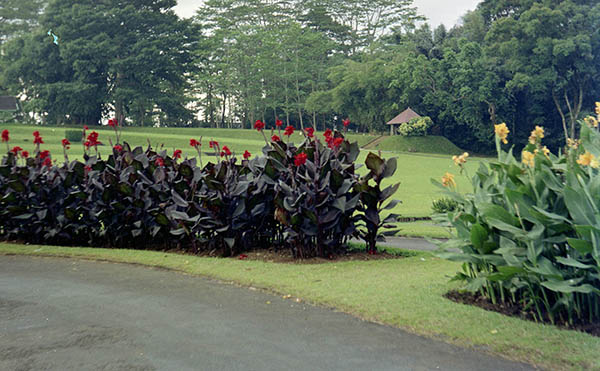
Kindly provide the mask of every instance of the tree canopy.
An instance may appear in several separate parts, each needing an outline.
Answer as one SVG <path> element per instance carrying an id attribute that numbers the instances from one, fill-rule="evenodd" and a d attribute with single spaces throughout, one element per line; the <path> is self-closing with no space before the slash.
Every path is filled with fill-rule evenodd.
<path id="1" fill-rule="evenodd" d="M 5 0 L 0 7 L 0 29 L 4 31 L 0 61 L 0 90 L 21 97 L 26 112 L 46 123 L 98 123 L 110 113 L 131 125 L 200 125 L 212 127 L 250 127 L 257 118 L 272 125 L 277 119 L 299 128 L 310 126 L 319 129 L 334 126 L 349 118 L 352 130 L 386 133 L 386 122 L 408 106 L 434 121 L 430 133 L 446 136 L 464 149 L 485 152 L 493 147 L 493 124 L 507 122 L 516 138 L 524 138 L 536 124 L 546 127 L 548 143 L 556 147 L 578 134 L 575 122 L 589 112 L 600 92 L 600 0 L 484 0 L 452 29 L 441 26 L 432 29 L 417 12 L 410 0 L 207 0 L 200 4 L 195 16 L 185 21 L 173 14 L 174 0 L 95 1 L 53 0 L 43 6 L 40 0 Z M 50 28 L 60 38 L 56 46 L 48 34 Z"/>

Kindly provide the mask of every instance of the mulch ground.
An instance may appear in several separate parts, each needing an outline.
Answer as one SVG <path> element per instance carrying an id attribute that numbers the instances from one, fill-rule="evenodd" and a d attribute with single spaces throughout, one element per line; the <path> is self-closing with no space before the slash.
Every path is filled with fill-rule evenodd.
<path id="1" fill-rule="evenodd" d="M 469 305 L 473 305 L 489 311 L 497 312 L 508 316 L 517 317 L 526 320 L 535 321 L 533 313 L 524 311 L 520 306 L 507 303 L 502 303 L 494 304 L 488 299 L 482 296 L 466 292 L 451 291 L 444 295 L 448 299 L 458 303 Z M 592 335 L 593 336 L 600 337 L 600 323 L 577 323 L 573 325 L 559 324 L 555 325 L 562 329 L 584 332 Z M 551 325 L 549 320 L 544 323 Z"/>

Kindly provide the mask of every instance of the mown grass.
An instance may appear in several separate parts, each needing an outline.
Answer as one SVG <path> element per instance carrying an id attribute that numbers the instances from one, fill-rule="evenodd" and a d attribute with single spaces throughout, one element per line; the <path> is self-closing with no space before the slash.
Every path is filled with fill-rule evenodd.
<path id="1" fill-rule="evenodd" d="M 444 298 L 443 294 L 457 286 L 447 281 L 459 268 L 459 264 L 438 259 L 427 253 L 410 252 L 411 257 L 387 260 L 338 262 L 323 264 L 282 264 L 189 256 L 147 251 L 34 246 L 0 244 L 0 254 L 13 254 L 72 257 L 149 265 L 266 289 L 281 295 L 291 295 L 313 303 L 333 307 L 368 320 L 383 323 L 458 345 L 483 350 L 515 360 L 528 362 L 540 367 L 555 369 L 600 369 L 598 354 L 600 339 L 586 334 L 521 320 L 470 306 L 455 303 Z"/>
<path id="2" fill-rule="evenodd" d="M 395 235 L 406 237 L 417 237 L 440 238 L 451 238 L 451 231 L 447 228 L 436 225 L 431 221 L 418 221 L 416 222 L 398 223 L 397 226 L 399 228 L 399 232 Z"/>
<path id="3" fill-rule="evenodd" d="M 462 153 L 462 150 L 446 138 L 441 136 L 408 137 L 396 136 L 388 136 L 384 139 L 372 149 L 376 150 L 400 152 L 413 152 L 435 154 L 448 154 L 453 155 Z"/>
<path id="4" fill-rule="evenodd" d="M 403 202 L 391 211 L 407 217 L 422 217 L 431 215 L 431 202 L 440 197 L 439 190 L 431 184 L 431 178 L 439 179 L 446 172 L 457 174 L 458 170 L 448 155 L 394 152 L 383 152 L 383 158 L 398 157 L 398 168 L 394 176 L 386 181 L 385 185 L 400 182 L 400 187 L 395 197 Z M 189 139 L 203 137 L 203 152 L 212 152 L 208 147 L 208 141 L 212 139 L 218 141 L 239 155 L 248 149 L 254 156 L 260 154 L 265 143 L 261 134 L 254 130 L 195 128 L 154 128 L 128 127 L 123 130 L 123 140 L 133 145 L 148 146 L 148 139 L 154 148 L 165 148 L 171 154 L 174 149 L 182 149 L 185 156 L 196 156 L 195 150 L 189 146 Z M 32 132 L 38 129 L 44 140 L 43 149 L 49 150 L 58 163 L 63 161 L 61 140 L 65 137 L 65 131 L 73 128 L 23 125 L 0 125 L 0 129 L 8 128 L 11 136 L 10 146 L 19 146 L 31 152 L 34 148 Z M 105 156 L 111 152 L 108 147 L 109 139 L 115 140 L 113 129 L 105 127 L 93 127 L 100 135 L 100 140 L 107 146 L 99 148 L 100 153 Z M 83 158 L 83 147 L 81 143 L 73 143 L 69 152 L 70 159 Z M 375 136 L 348 133 L 348 138 L 362 145 L 375 138 Z M 457 176 L 456 180 L 460 190 L 469 191 L 469 183 L 466 178 Z M 425 144 L 437 137 L 421 137 L 422 148 L 435 148 L 436 144 Z M 471 173 L 482 159 L 472 158 L 467 165 Z M 363 163 L 369 151 L 361 151 L 358 163 Z M 298 142 L 302 140 L 301 134 L 297 132 L 292 136 L 292 140 Z M 403 139 L 413 140 L 417 138 L 392 137 L 392 141 Z M 205 161 L 215 158 L 204 156 Z M 359 172 L 365 172 L 364 168 Z"/>

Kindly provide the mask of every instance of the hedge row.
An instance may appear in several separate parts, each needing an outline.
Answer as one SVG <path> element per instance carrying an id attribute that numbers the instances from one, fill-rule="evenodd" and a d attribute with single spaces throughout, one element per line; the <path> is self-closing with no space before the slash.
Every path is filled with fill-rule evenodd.
<path id="1" fill-rule="evenodd" d="M 360 237 L 367 243 L 369 252 L 376 252 L 375 242 L 382 237 L 382 230 L 397 218 L 394 214 L 382 220 L 381 211 L 395 207 L 398 201 L 386 201 L 396 192 L 398 184 L 382 189 L 381 182 L 392 175 L 397 167 L 395 159 L 385 160 L 371 152 L 366 158 L 367 174 L 361 177 L 356 173 L 359 150 L 357 143 L 349 143 L 340 133 L 328 131 L 323 142 L 307 131 L 303 142 L 296 146 L 275 136 L 265 144 L 262 155 L 252 159 L 247 151 L 240 160 L 227 147 L 211 141 L 210 145 L 218 161 L 201 166 L 200 158 L 180 159 L 181 150 L 169 156 L 166 151 L 158 152 L 151 148 L 131 147 L 126 143 L 114 146 L 110 155 L 105 160 L 98 153 L 99 138 L 93 132 L 85 143 L 88 149 L 83 161 L 69 161 L 67 155 L 68 141 L 62 141 L 65 148 L 65 162 L 57 166 L 48 152 L 40 150 L 41 137 L 31 157 L 24 158 L 22 150 L 15 146 L 3 159 L 0 168 L 0 239 L 49 244 L 125 248 L 162 249 L 177 248 L 193 252 L 210 252 L 222 255 L 233 255 L 259 247 L 277 247 L 290 249 L 296 257 L 329 256 L 343 251 L 350 237 Z M 192 140 L 190 144 L 200 151 L 200 142 Z"/>

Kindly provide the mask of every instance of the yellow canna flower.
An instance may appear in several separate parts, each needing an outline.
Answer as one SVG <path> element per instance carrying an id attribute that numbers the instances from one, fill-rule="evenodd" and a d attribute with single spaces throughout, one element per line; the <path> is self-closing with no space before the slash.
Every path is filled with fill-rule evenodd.
<path id="1" fill-rule="evenodd" d="M 469 156 L 470 155 L 466 152 L 459 156 L 453 156 L 452 158 L 454 162 L 457 166 L 461 166 L 466 163 L 467 159 Z"/>
<path id="2" fill-rule="evenodd" d="M 522 163 L 530 167 L 533 167 L 535 164 L 535 154 L 528 151 L 523 151 L 522 154 Z"/>
<path id="3" fill-rule="evenodd" d="M 456 185 L 454 178 L 454 176 L 450 173 L 446 172 L 444 176 L 442 178 L 442 182 L 443 186 L 448 187 L 455 187 Z"/>
<path id="4" fill-rule="evenodd" d="M 529 138 L 529 142 L 532 144 L 536 144 L 539 138 L 539 140 L 540 140 L 544 138 L 544 128 L 539 126 L 536 126 L 534 130 L 532 131 L 530 136 Z"/>
<path id="5" fill-rule="evenodd" d="M 587 151 L 584 154 L 580 155 L 577 161 L 577 163 L 583 166 L 589 166 L 593 168 L 598 168 L 600 167 L 600 163 L 593 154 Z"/>
<path id="6" fill-rule="evenodd" d="M 501 139 L 504 144 L 507 144 L 508 142 L 506 138 L 510 132 L 505 123 L 502 123 L 498 125 L 495 125 L 495 134 Z"/>
<path id="7" fill-rule="evenodd" d="M 546 157 L 549 157 L 550 151 L 545 145 L 542 149 L 542 151 Z"/>
<path id="8" fill-rule="evenodd" d="M 567 144 L 569 148 L 573 149 L 577 149 L 580 143 L 580 140 L 576 140 L 569 138 L 567 140 Z"/>
<path id="9" fill-rule="evenodd" d="M 588 127 L 598 128 L 598 120 L 592 116 L 587 116 L 589 117 L 584 118 L 584 122 L 588 125 Z"/>
<path id="10" fill-rule="evenodd" d="M 600 115 L 600 102 L 596 102 L 595 105 L 595 112 L 599 117 Z"/>

